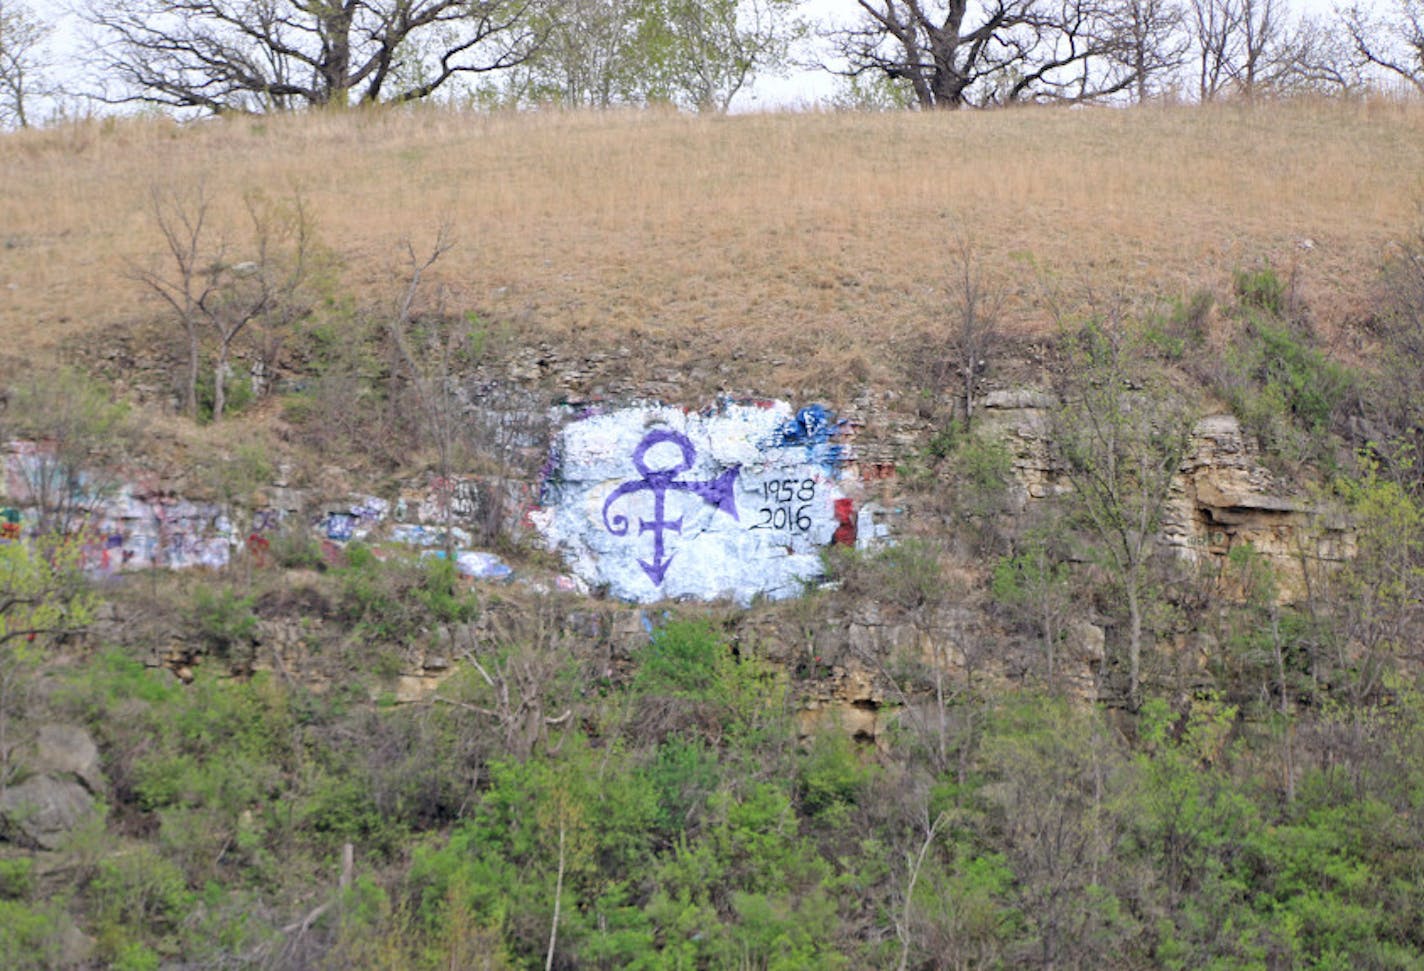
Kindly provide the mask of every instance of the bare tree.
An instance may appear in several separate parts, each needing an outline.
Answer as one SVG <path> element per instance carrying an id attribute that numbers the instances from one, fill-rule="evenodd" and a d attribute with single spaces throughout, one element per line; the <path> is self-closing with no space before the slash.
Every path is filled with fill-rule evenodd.
<path id="1" fill-rule="evenodd" d="M 41 82 L 44 65 L 41 56 L 41 47 L 49 31 L 48 26 L 38 20 L 25 4 L 14 0 L 0 0 L 0 126 L 29 127 L 31 121 L 28 107 L 34 98 L 45 94 Z"/>
<path id="2" fill-rule="evenodd" d="M 1131 53 L 1129 0 L 1001 0 L 987 5 L 965 0 L 859 0 L 861 23 L 835 33 L 836 46 L 849 65 L 839 72 L 852 77 L 876 73 L 909 86 L 921 108 L 953 108 L 1030 101 L 1094 101 L 1112 98 L 1141 87 L 1140 69 L 1155 73 L 1171 56 L 1147 48 L 1164 34 L 1161 18 L 1139 24 L 1140 57 Z"/>
<path id="3" fill-rule="evenodd" d="M 841 31 L 836 39 L 839 50 L 849 63 L 844 72 L 854 78 L 866 73 L 879 73 L 910 86 L 920 108 L 957 108 L 973 103 L 976 87 L 986 86 L 1009 74 L 1025 57 L 1021 46 L 1007 44 L 1010 33 L 1021 29 L 1031 32 L 1038 18 L 1037 0 L 1005 0 L 982 9 L 968 0 L 946 0 L 942 3 L 919 0 L 857 0 L 863 15 L 860 24 Z"/>
<path id="4" fill-rule="evenodd" d="M 202 274 L 204 234 L 211 204 L 204 184 L 200 184 L 186 196 L 150 187 L 150 203 L 153 215 L 173 263 L 170 273 L 161 273 L 153 269 L 134 267 L 130 274 L 159 296 L 172 309 L 183 331 L 188 357 L 182 389 L 182 411 L 191 417 L 197 415 L 197 386 L 201 367 L 202 323 L 202 306 L 209 297 L 212 282 Z"/>
<path id="5" fill-rule="evenodd" d="M 413 399 L 421 438 L 434 446 L 436 454 L 436 476 L 450 489 L 457 456 L 467 439 L 465 413 L 455 387 L 457 365 L 473 347 L 473 328 L 468 318 L 452 319 L 438 311 L 422 318 L 415 308 L 429 272 L 454 245 L 452 225 L 441 223 L 429 251 L 422 257 L 408 240 L 406 246 L 408 267 L 405 287 L 386 329 L 398 363 L 392 376 Z M 451 505 L 447 502 L 443 507 L 444 546 L 447 557 L 454 559 L 454 541 Z"/>
<path id="6" fill-rule="evenodd" d="M 1184 10 L 1176 0 L 1123 0 L 1108 10 L 1109 29 L 1115 41 L 1109 56 L 1123 65 L 1131 79 L 1133 100 L 1143 104 L 1159 92 L 1157 79 L 1174 71 L 1185 61 L 1189 48 L 1189 41 L 1183 30 L 1186 23 Z"/>
<path id="7" fill-rule="evenodd" d="M 1241 50 L 1240 63 L 1235 73 L 1239 89 L 1247 99 L 1253 98 L 1282 72 L 1289 71 L 1291 63 L 1290 44 L 1281 44 L 1285 37 L 1283 0 L 1240 0 Z"/>
<path id="8" fill-rule="evenodd" d="M 1073 488 L 1073 499 L 1093 541 L 1092 552 L 1121 594 L 1127 610 L 1127 702 L 1134 710 L 1139 706 L 1144 622 L 1152 578 L 1149 569 L 1172 486 L 1190 442 L 1191 419 L 1185 406 L 1162 382 L 1155 382 L 1136 341 L 1115 312 L 1105 322 L 1088 324 L 1079 339 L 1079 359 L 1060 388 L 1064 402 L 1053 437 Z"/>
<path id="9" fill-rule="evenodd" d="M 212 419 L 221 422 L 227 405 L 226 383 L 235 341 L 252 327 L 268 334 L 265 344 L 272 345 L 271 333 L 289 325 L 307 313 L 302 294 L 312 272 L 315 246 L 313 220 L 300 193 L 283 203 L 252 192 L 244 200 L 250 227 L 250 251 L 245 258 L 233 258 L 227 235 L 211 226 L 211 200 L 202 184 L 187 195 L 152 188 L 150 204 L 172 264 L 166 271 L 136 266 L 130 273 L 167 303 L 183 329 L 188 356 L 183 393 L 183 411 L 196 418 L 204 336 L 210 333 L 216 340 L 213 385 Z"/>
<path id="10" fill-rule="evenodd" d="M 1359 87 L 1359 82 L 1340 46 L 1337 33 L 1319 21 L 1294 16 L 1287 0 L 1192 0 L 1188 25 L 1197 63 L 1197 95 L 1203 103 L 1234 95 L 1249 99 L 1308 90 L 1340 91 Z"/>
<path id="11" fill-rule="evenodd" d="M 998 328 L 1004 293 L 1002 286 L 991 286 L 986 281 L 982 266 L 969 240 L 960 240 L 950 292 L 951 297 L 950 312 L 954 327 L 955 349 L 960 380 L 964 432 L 970 432 L 974 413 L 976 385 L 999 339 Z"/>
<path id="12" fill-rule="evenodd" d="M 1191 0 L 1191 26 L 1197 61 L 1197 98 L 1202 103 L 1217 100 L 1225 92 L 1229 84 L 1237 50 L 1240 12 L 1235 0 Z"/>
<path id="13" fill-rule="evenodd" d="M 1386 14 L 1376 14 L 1374 5 L 1365 6 L 1354 4 L 1343 12 L 1344 22 L 1357 56 L 1362 63 L 1405 81 L 1424 95 L 1424 0 L 1392 0 Z"/>
<path id="14" fill-rule="evenodd" d="M 116 102 L 136 101 L 216 112 L 281 110 L 298 107 L 410 101 L 424 98 L 456 79 L 519 65 L 538 46 L 539 36 L 528 23 L 533 0 L 336 0 L 332 2 L 286 0 L 90 0 L 85 14 L 104 40 L 95 48 L 98 65 L 122 87 L 104 98 Z"/>

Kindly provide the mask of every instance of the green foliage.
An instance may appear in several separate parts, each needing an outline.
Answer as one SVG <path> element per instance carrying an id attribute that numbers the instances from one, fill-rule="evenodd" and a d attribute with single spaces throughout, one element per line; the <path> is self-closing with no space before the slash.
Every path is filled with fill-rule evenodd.
<path id="1" fill-rule="evenodd" d="M 241 414 L 257 400 L 250 375 L 229 375 L 224 382 L 224 417 L 233 417 Z M 210 367 L 200 371 L 197 383 L 197 420 L 201 425 L 213 422 L 216 399 L 214 370 Z"/>
<path id="2" fill-rule="evenodd" d="M 380 561 L 363 544 L 351 543 L 346 550 L 347 566 L 339 571 L 341 581 L 340 614 L 372 640 L 382 642 L 401 642 L 413 639 L 430 625 L 468 622 L 478 615 L 478 604 L 473 592 L 462 588 L 455 564 L 443 558 L 429 557 L 420 559 L 394 558 L 387 562 Z"/>
<path id="3" fill-rule="evenodd" d="M 1379 466 L 1370 456 L 1363 456 L 1358 478 L 1341 478 L 1336 485 L 1349 507 L 1356 541 L 1355 555 L 1332 579 L 1335 604 L 1332 642 L 1335 649 L 1334 678 L 1346 696 L 1356 701 L 1368 700 L 1385 687 L 1385 681 L 1400 659 L 1409 655 L 1420 634 L 1419 619 L 1424 602 L 1424 504 L 1414 497 L 1403 480 L 1383 477 Z"/>
<path id="4" fill-rule="evenodd" d="M 798 772 L 801 808 L 811 816 L 835 815 L 839 818 L 858 801 L 865 786 L 870 783 L 872 772 L 861 761 L 853 743 L 845 732 L 837 730 L 820 733 L 813 738 L 809 751 L 802 757 Z"/>
<path id="5" fill-rule="evenodd" d="M 1104 320 L 1090 320 L 1074 338 L 1074 367 L 1060 390 L 1065 405 L 1054 421 L 1054 443 L 1073 488 L 1069 501 L 1084 535 L 1086 552 L 1105 572 L 1106 579 L 1120 594 L 1117 603 L 1124 614 L 1125 644 L 1119 645 L 1114 657 L 1130 708 L 1140 701 L 1142 654 L 1152 601 L 1148 595 L 1155 579 L 1151 570 L 1159 530 L 1176 477 L 1189 446 L 1194 419 L 1190 404 L 1175 392 L 1160 369 L 1146 357 L 1140 333 L 1115 315 Z"/>
<path id="6" fill-rule="evenodd" d="M 96 603 L 79 570 L 81 547 L 75 540 L 46 539 L 36 543 L 0 542 L 0 645 L 15 663 L 21 662 L 37 648 L 31 647 L 42 637 L 45 641 L 83 629 L 92 619 Z"/>
<path id="7" fill-rule="evenodd" d="M 1144 322 L 1143 339 L 1161 359 L 1171 362 L 1182 362 L 1189 351 L 1197 353 L 1204 347 L 1206 340 L 1206 324 L 1214 303 L 1214 296 L 1208 291 L 1198 291 L 1187 298 L 1174 300 L 1166 311 L 1150 317 Z"/>
<path id="8" fill-rule="evenodd" d="M 697 699 L 710 697 L 733 666 L 729 648 L 719 633 L 705 621 L 673 621 L 655 631 L 647 647 L 640 653 L 638 669 L 634 682 L 634 691 Z"/>
<path id="9" fill-rule="evenodd" d="M 24 900 L 31 896 L 35 885 L 33 859 L 26 857 L 8 859 L 0 859 L 0 900 Z"/>
<path id="10" fill-rule="evenodd" d="M 1255 270 L 1236 270 L 1233 275 L 1233 291 L 1242 306 L 1263 311 L 1276 318 L 1283 318 L 1287 311 L 1287 288 L 1273 268 L 1267 265 Z"/>
<path id="11" fill-rule="evenodd" d="M 785 731 L 785 688 L 765 666 L 748 654 L 735 655 L 723 636 L 705 620 L 673 620 L 655 631 L 648 644 L 633 655 L 638 668 L 630 687 L 639 704 L 639 711 L 650 717 L 655 712 L 666 716 L 670 730 L 697 733 L 714 744 L 747 745 Z"/>
<path id="12" fill-rule="evenodd" d="M 38 533 L 68 535 L 83 529 L 94 506 L 113 490 L 115 482 L 101 470 L 123 459 L 134 436 L 134 423 L 126 406 L 111 400 L 110 390 L 77 371 L 64 369 L 48 372 L 36 371 L 12 388 L 0 420 L 0 431 L 8 438 L 26 439 L 43 445 L 23 462 L 11 467 L 20 480 L 29 503 L 39 508 Z"/>
<path id="13" fill-rule="evenodd" d="M 962 516 L 972 519 L 984 519 L 1003 512 L 1013 469 L 1013 457 L 1002 440 L 976 433 L 964 439 L 956 450 L 951 462 L 956 488 L 956 506 Z"/>
<path id="14" fill-rule="evenodd" d="M 654 759 L 644 772 L 656 791 L 658 807 L 658 829 L 670 838 L 695 829 L 695 822 L 704 810 L 707 798 L 716 788 L 723 774 L 715 751 L 708 746 L 674 735 L 658 746 Z"/>
<path id="15" fill-rule="evenodd" d="M 1051 527 L 1030 530 L 1019 540 L 1017 552 L 1000 557 L 994 566 L 990 582 L 990 594 L 1001 610 L 1024 630 L 1032 630 L 1036 635 L 1044 655 L 1046 679 L 1051 685 L 1057 673 L 1057 654 L 1072 607 L 1073 587 L 1072 569 L 1061 549 L 1061 537 L 1054 537 Z"/>
<path id="16" fill-rule="evenodd" d="M 1304 326 L 1290 317 L 1292 307 L 1278 278 L 1267 268 L 1256 273 L 1237 273 L 1237 291 L 1243 331 L 1216 377 L 1217 391 L 1228 401 L 1245 429 L 1259 440 L 1269 454 L 1289 463 L 1321 462 L 1331 459 L 1331 432 L 1339 412 L 1354 393 L 1359 380 L 1347 368 L 1331 360 L 1309 342 Z"/>
<path id="17" fill-rule="evenodd" d="M 71 924 L 60 900 L 52 900 L 33 904 L 17 900 L 0 899 L 0 966 L 17 971 L 43 971 L 60 966 L 64 927 Z"/>
<path id="18" fill-rule="evenodd" d="M 200 586 L 194 591 L 192 620 L 197 636 L 205 648 L 217 657 L 245 664 L 250 662 L 258 627 L 258 619 L 253 610 L 255 596 L 239 596 L 233 590 L 226 588 L 216 590 L 207 586 Z"/>
<path id="19" fill-rule="evenodd" d="M 866 552 L 846 547 L 834 546 L 825 550 L 826 572 L 831 580 L 840 583 L 849 594 L 875 596 L 906 609 L 917 609 L 939 601 L 944 592 L 943 572 L 940 561 L 941 551 L 932 541 L 918 538 L 908 538 L 874 551 Z"/>
<path id="20" fill-rule="evenodd" d="M 1334 412 L 1351 388 L 1352 378 L 1343 367 L 1328 360 L 1317 350 L 1307 346 L 1284 325 L 1276 325 L 1258 318 L 1251 329 L 1259 342 L 1256 376 L 1263 385 L 1262 394 L 1281 403 L 1292 418 L 1310 433 L 1319 434 L 1325 431 Z"/>
<path id="21" fill-rule="evenodd" d="M 758 72 L 778 70 L 801 27 L 792 15 L 795 4 L 784 0 L 759 4 L 753 9 L 738 0 L 690 3 L 685 0 L 621 0 L 617 3 L 568 7 L 534 17 L 535 29 L 546 39 L 535 56 L 521 70 L 520 82 L 511 93 L 508 86 L 487 85 L 479 92 L 479 103 L 491 108 L 526 103 L 606 108 L 618 105 L 674 105 L 700 111 L 725 111 L 732 96 Z"/>
<path id="22" fill-rule="evenodd" d="M 133 968 L 157 967 L 158 957 L 143 942 L 144 936 L 161 941 L 171 939 L 192 907 L 194 896 L 180 870 L 149 846 L 140 846 L 102 861 L 88 891 L 96 907 L 96 935 L 100 952 L 108 956 L 115 966 Z"/>
<path id="23" fill-rule="evenodd" d="M 78 569 L 80 550 L 78 541 L 48 534 L 32 542 L 0 541 L 0 790 L 10 782 L 19 765 L 13 758 L 12 726 L 29 712 L 31 693 L 38 680 L 42 665 L 53 643 L 80 632 L 92 621 L 97 601 Z"/>

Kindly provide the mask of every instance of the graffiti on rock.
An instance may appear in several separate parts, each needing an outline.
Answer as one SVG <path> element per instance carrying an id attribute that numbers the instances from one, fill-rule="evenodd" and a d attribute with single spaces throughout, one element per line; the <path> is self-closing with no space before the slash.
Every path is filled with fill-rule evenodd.
<path id="1" fill-rule="evenodd" d="M 819 405 L 796 412 L 784 403 L 750 404 L 725 403 L 703 413 L 652 405 L 587 415 L 566 425 L 556 436 L 546 470 L 540 507 L 528 516 L 550 547 L 563 555 L 572 573 L 591 587 L 631 601 L 652 602 L 663 598 L 732 599 L 745 604 L 757 596 L 780 598 L 797 595 L 822 571 L 820 548 L 835 542 L 856 542 L 856 505 L 842 423 Z"/>
<path id="2" fill-rule="evenodd" d="M 738 516 L 735 503 L 734 485 L 741 467 L 735 465 L 711 481 L 678 481 L 675 477 L 693 468 L 696 451 L 688 437 L 672 431 L 660 430 L 648 433 L 633 452 L 631 461 L 641 478 L 618 487 L 604 502 L 602 516 L 605 527 L 615 536 L 627 536 L 629 522 L 626 516 L 616 514 L 610 519 L 610 508 L 621 498 L 647 490 L 653 495 L 653 519 L 639 521 L 639 533 L 653 533 L 653 561 L 638 560 L 639 565 L 655 585 L 661 585 L 673 555 L 665 555 L 664 532 L 669 531 L 681 533 L 683 518 L 665 519 L 666 493 L 672 491 L 694 495 L 736 520 Z M 648 450 L 663 443 L 676 446 L 680 453 L 677 465 L 653 470 L 646 465 Z"/>

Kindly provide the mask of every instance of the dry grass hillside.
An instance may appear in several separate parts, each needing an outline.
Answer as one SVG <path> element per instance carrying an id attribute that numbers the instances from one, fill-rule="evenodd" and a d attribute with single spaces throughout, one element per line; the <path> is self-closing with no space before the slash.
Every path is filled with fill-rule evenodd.
<path id="1" fill-rule="evenodd" d="M 789 379 L 859 361 L 876 373 L 886 354 L 942 315 L 956 241 L 964 238 L 1010 292 L 1006 326 L 1028 333 L 1048 326 L 1053 291 L 1171 299 L 1205 288 L 1225 290 L 1233 270 L 1268 261 L 1294 278 L 1325 333 L 1358 313 L 1388 242 L 1418 227 L 1424 190 L 1424 106 L 1298 103 L 1249 107 L 878 115 L 810 114 L 704 118 L 652 113 L 473 115 L 436 111 L 233 119 L 178 126 L 165 120 L 105 120 L 0 138 L 0 326 L 8 352 L 43 358 L 101 328 L 162 313 L 132 277 L 134 267 L 162 267 L 163 254 L 150 203 L 151 188 L 186 190 L 202 182 L 216 201 L 216 224 L 238 225 L 244 191 L 303 192 L 316 214 L 321 239 L 344 259 L 343 283 L 359 302 L 393 300 L 406 238 L 428 245 L 443 218 L 452 221 L 459 245 L 437 267 L 453 305 L 513 325 L 519 334 L 608 347 L 637 339 L 678 355 L 762 362 Z"/>

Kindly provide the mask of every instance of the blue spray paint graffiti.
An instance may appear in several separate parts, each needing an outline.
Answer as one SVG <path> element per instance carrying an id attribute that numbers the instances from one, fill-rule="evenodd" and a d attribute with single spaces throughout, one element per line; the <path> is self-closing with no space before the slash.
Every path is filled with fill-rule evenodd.
<path id="1" fill-rule="evenodd" d="M 765 447 L 772 448 L 784 448 L 805 447 L 805 462 L 818 465 L 830 472 L 834 472 L 844 459 L 843 446 L 832 443 L 832 439 L 841 433 L 844 423 L 836 420 L 834 413 L 820 404 L 812 404 L 799 410 L 794 417 L 783 421 Z"/>
<path id="2" fill-rule="evenodd" d="M 665 519 L 665 499 L 667 491 L 679 491 L 696 495 L 709 505 L 737 520 L 734 489 L 740 466 L 734 466 L 713 480 L 684 482 L 676 480 L 676 476 L 691 469 L 697 452 L 688 437 L 669 430 L 658 430 L 647 433 L 633 452 L 632 462 L 642 478 L 621 485 L 609 495 L 603 506 L 603 519 L 606 530 L 616 536 L 625 536 L 629 528 L 629 518 L 620 514 L 609 517 L 610 508 L 620 499 L 641 491 L 652 491 L 654 504 L 653 520 L 639 520 L 639 534 L 653 532 L 654 550 L 652 561 L 639 560 L 639 565 L 655 585 L 661 585 L 674 554 L 665 555 L 664 533 L 668 531 L 681 533 L 683 520 L 681 516 L 674 520 Z M 673 444 L 680 450 L 681 460 L 674 465 L 656 470 L 649 469 L 645 461 L 648 450 L 661 443 Z"/>
<path id="3" fill-rule="evenodd" d="M 326 534 L 328 539 L 341 542 L 350 541 L 353 536 L 353 532 L 356 521 L 356 517 L 346 513 L 330 513 L 327 518 L 326 525 Z"/>

